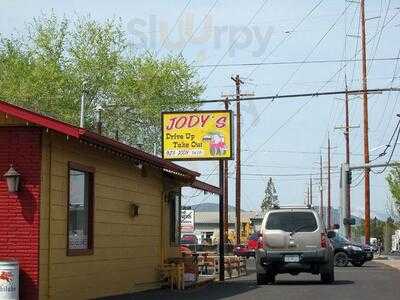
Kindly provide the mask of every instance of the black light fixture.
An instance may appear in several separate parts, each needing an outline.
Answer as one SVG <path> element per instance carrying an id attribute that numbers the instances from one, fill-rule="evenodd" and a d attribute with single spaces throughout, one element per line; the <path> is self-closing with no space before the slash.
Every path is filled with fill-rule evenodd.
<path id="1" fill-rule="evenodd" d="M 138 205 L 134 203 L 130 203 L 129 212 L 130 217 L 134 218 L 138 216 L 139 214 L 139 207 Z"/>
<path id="2" fill-rule="evenodd" d="M 2 176 L 6 178 L 7 185 L 9 193 L 13 193 L 18 192 L 19 189 L 20 177 L 21 174 L 16 171 L 13 166 L 12 164 L 9 169 L 9 170 Z"/>

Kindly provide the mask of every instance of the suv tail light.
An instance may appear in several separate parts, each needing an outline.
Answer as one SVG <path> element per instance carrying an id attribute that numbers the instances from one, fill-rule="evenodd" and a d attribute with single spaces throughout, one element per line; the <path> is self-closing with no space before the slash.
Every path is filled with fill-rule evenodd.
<path id="1" fill-rule="evenodd" d="M 327 237 L 325 233 L 321 233 L 321 248 L 327 248 L 328 244 L 328 242 Z"/>

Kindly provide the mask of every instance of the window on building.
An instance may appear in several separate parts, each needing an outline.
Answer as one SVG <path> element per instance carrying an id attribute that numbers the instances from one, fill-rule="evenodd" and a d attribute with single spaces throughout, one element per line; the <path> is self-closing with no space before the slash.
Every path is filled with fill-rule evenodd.
<path id="1" fill-rule="evenodd" d="M 180 191 L 169 192 L 169 196 L 170 218 L 170 243 L 173 245 L 178 245 L 180 242 L 180 238 L 181 232 L 180 228 L 181 210 L 181 195 Z"/>
<path id="2" fill-rule="evenodd" d="M 93 254 L 93 219 L 94 197 L 94 169 L 70 162 L 69 165 L 69 188 L 68 211 L 68 222 L 67 255 L 76 255 Z"/>

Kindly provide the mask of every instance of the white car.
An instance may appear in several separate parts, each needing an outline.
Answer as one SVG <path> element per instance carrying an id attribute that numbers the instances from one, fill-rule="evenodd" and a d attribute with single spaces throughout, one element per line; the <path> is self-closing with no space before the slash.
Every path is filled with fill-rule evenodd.
<path id="1" fill-rule="evenodd" d="M 325 283 L 330 283 L 334 282 L 334 250 L 329 238 L 336 236 L 334 231 L 327 232 L 323 222 L 317 212 L 310 207 L 286 207 L 284 208 L 276 208 L 269 211 L 265 215 L 261 226 L 262 248 L 256 251 L 257 284 L 261 284 L 274 283 L 276 274 L 287 273 L 296 275 L 302 272 L 314 274 L 320 274 L 321 281 Z"/>

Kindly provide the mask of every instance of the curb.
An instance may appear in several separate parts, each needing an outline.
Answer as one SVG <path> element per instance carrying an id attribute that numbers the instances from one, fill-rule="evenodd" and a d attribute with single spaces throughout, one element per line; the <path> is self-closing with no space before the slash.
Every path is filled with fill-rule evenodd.
<path id="1" fill-rule="evenodd" d="M 376 261 L 383 260 L 388 260 L 390 259 L 386 256 L 382 256 L 380 257 L 376 257 L 372 260 L 378 260 Z"/>

